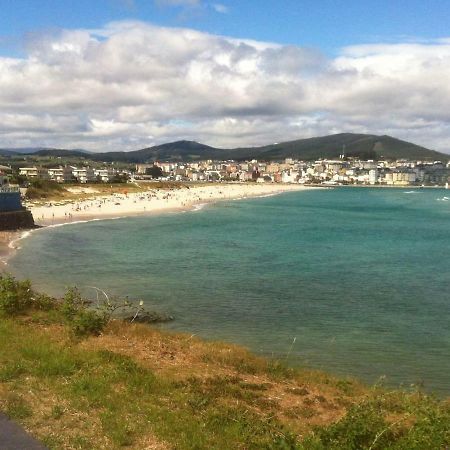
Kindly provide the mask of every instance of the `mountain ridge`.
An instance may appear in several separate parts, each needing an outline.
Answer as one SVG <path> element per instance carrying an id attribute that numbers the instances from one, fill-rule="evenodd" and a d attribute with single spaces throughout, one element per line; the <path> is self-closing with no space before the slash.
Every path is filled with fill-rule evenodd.
<path id="1" fill-rule="evenodd" d="M 155 161 L 168 161 L 172 162 L 193 161 L 205 159 L 222 160 L 235 160 L 239 161 L 256 159 L 270 161 L 291 158 L 302 160 L 314 160 L 322 158 L 332 159 L 337 158 L 343 153 L 350 157 L 358 157 L 362 159 L 400 159 L 423 160 L 439 160 L 446 161 L 450 160 L 450 155 L 439 152 L 402 140 L 386 135 L 347 133 L 340 133 L 331 135 L 286 141 L 279 143 L 253 147 L 217 148 L 194 141 L 181 140 L 127 152 L 122 151 L 94 153 L 78 149 L 69 150 L 45 148 L 32 148 L 29 153 L 24 152 L 29 149 L 0 149 L 0 155 L 7 156 L 27 155 L 42 156 L 71 156 L 82 157 L 96 161 L 110 162 L 143 163 Z"/>
<path id="2" fill-rule="evenodd" d="M 91 155 L 97 160 L 108 161 L 119 160 L 125 162 L 141 163 L 155 161 L 193 161 L 203 159 L 231 159 L 240 161 L 256 159 L 267 160 L 280 160 L 291 157 L 302 160 L 313 160 L 321 158 L 338 158 L 343 152 L 348 156 L 359 157 L 363 159 L 408 159 L 449 160 L 450 156 L 421 146 L 386 135 L 357 134 L 351 133 L 341 133 L 326 136 L 301 139 L 256 147 L 241 147 L 229 149 L 220 149 L 193 141 L 182 140 L 129 152 L 112 152 L 100 153 Z"/>

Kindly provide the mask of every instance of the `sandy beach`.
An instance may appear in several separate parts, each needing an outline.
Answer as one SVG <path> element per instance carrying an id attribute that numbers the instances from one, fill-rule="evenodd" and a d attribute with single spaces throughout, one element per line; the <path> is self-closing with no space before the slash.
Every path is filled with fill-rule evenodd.
<path id="1" fill-rule="evenodd" d="M 38 205 L 31 203 L 26 205 L 33 215 L 36 225 L 43 227 L 86 221 L 142 215 L 151 215 L 156 213 L 197 208 L 209 203 L 219 201 L 273 195 L 285 192 L 312 189 L 301 185 L 287 184 L 258 184 L 216 184 L 165 189 L 151 189 L 151 186 L 139 192 L 128 193 L 125 188 L 122 193 L 96 196 L 94 192 L 91 198 L 82 201 L 60 202 L 50 202 Z M 0 232 L 0 258 L 5 262 L 9 255 L 17 246 L 17 240 L 27 232 Z"/>
<path id="2" fill-rule="evenodd" d="M 26 205 L 32 212 L 36 225 L 44 226 L 88 220 L 116 217 L 150 214 L 167 210 L 190 209 L 197 205 L 223 200 L 235 199 L 278 194 L 282 192 L 306 189 L 300 185 L 264 184 L 218 184 L 195 187 L 185 187 L 169 189 L 150 189 L 139 192 L 127 193 L 125 188 L 122 193 L 116 193 L 106 196 L 95 196 L 91 199 L 63 204 L 55 202 L 40 206 Z"/>

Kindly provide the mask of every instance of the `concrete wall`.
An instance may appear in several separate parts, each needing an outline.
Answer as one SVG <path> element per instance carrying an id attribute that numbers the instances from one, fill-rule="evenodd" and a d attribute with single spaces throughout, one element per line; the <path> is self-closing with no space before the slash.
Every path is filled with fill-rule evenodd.
<path id="1" fill-rule="evenodd" d="M 24 209 L 20 211 L 4 212 L 0 212 L 0 231 L 18 230 L 19 229 L 34 228 L 35 226 L 33 218 L 31 212 Z"/>
<path id="2" fill-rule="evenodd" d="M 16 211 L 20 211 L 22 208 L 20 196 L 20 192 L 0 192 L 0 212 Z"/>

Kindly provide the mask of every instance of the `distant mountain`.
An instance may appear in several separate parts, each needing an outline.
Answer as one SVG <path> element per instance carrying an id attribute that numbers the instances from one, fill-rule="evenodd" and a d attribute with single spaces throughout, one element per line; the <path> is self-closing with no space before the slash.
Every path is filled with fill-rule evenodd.
<path id="1" fill-rule="evenodd" d="M 140 163 L 148 161 L 188 161 L 204 159 L 224 158 L 225 150 L 212 147 L 192 141 L 183 141 L 172 142 L 140 150 L 127 152 L 117 152 L 99 153 L 91 155 L 89 157 L 99 161 L 109 162 L 112 161 L 119 161 L 136 163 Z"/>
<path id="2" fill-rule="evenodd" d="M 0 155 L 8 156 L 22 154 L 59 157 L 80 157 L 96 161 L 111 162 L 142 163 L 156 161 L 192 161 L 208 159 L 224 160 L 231 159 L 239 161 L 255 159 L 271 161 L 292 158 L 303 160 L 315 160 L 321 158 L 337 158 L 344 152 L 346 156 L 357 157 L 364 159 L 384 159 L 393 160 L 398 159 L 437 160 L 448 161 L 450 156 L 412 143 L 384 135 L 343 133 L 326 136 L 297 140 L 257 147 L 246 147 L 230 149 L 220 149 L 192 141 L 183 140 L 151 147 L 129 152 L 117 152 L 93 153 L 77 149 L 72 150 L 41 148 L 13 149 L 0 149 Z"/>
<path id="3" fill-rule="evenodd" d="M 89 151 L 81 149 L 73 149 L 69 150 L 39 147 L 25 147 L 21 148 L 10 148 L 0 149 L 0 155 L 2 156 L 27 155 L 52 156 L 79 156 L 77 155 L 85 156 L 91 154 Z"/>
<path id="4" fill-rule="evenodd" d="M 338 158 L 343 152 L 347 156 L 365 159 L 425 159 L 432 160 L 441 159 L 448 160 L 450 156 L 401 140 L 385 135 L 380 136 L 364 134 L 341 133 L 327 136 L 285 142 L 261 147 L 237 149 L 233 150 L 245 159 L 256 156 L 261 159 L 272 160 L 281 159 L 292 157 L 304 160 L 314 160 L 320 158 Z"/>
<path id="5" fill-rule="evenodd" d="M 90 158 L 92 153 L 82 150 L 75 150 L 55 149 L 42 149 L 31 153 L 36 156 L 67 157 L 77 157 Z"/>
<path id="6" fill-rule="evenodd" d="M 13 156 L 18 154 L 12 150 L 8 149 L 0 149 L 0 156 Z"/>
<path id="7" fill-rule="evenodd" d="M 192 161 L 204 159 L 233 159 L 238 161 L 255 159 L 266 160 L 280 160 L 291 157 L 302 160 L 313 160 L 321 158 L 337 158 L 344 152 L 346 156 L 359 157 L 363 159 L 398 159 L 449 160 L 450 156 L 404 141 L 385 135 L 381 136 L 364 134 L 343 133 L 327 136 L 291 141 L 259 147 L 248 147 L 229 149 L 221 149 L 212 147 L 192 141 L 180 141 L 129 152 L 114 152 L 91 154 L 89 158 L 99 161 L 119 161 L 133 163 L 141 163 L 153 161 Z"/>

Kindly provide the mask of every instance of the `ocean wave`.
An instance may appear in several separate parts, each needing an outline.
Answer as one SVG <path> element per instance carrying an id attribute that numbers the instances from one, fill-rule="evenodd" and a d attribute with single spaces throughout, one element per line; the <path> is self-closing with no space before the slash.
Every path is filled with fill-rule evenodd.
<path id="1" fill-rule="evenodd" d="M 201 203 L 193 205 L 193 206 L 191 211 L 195 212 L 200 211 L 206 207 L 207 205 L 207 203 Z"/>

